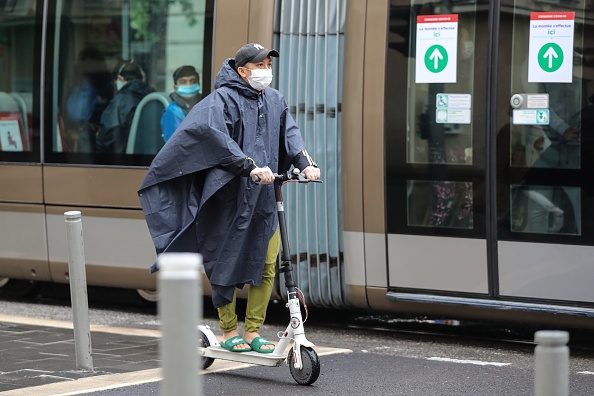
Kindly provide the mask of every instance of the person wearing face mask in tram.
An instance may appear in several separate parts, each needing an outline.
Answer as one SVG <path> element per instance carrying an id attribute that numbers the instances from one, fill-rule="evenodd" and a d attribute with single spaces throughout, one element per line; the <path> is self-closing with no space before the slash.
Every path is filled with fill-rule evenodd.
<path id="1" fill-rule="evenodd" d="M 215 90 L 194 106 L 173 135 L 155 157 L 139 189 L 139 196 L 157 254 L 168 252 L 196 252 L 202 254 L 204 267 L 212 288 L 212 302 L 218 310 L 223 339 L 222 347 L 234 352 L 256 351 L 260 353 L 271 353 L 275 346 L 258 334 L 264 320 L 274 281 L 276 259 L 280 246 L 275 198 L 272 184 L 274 180 L 273 172 L 286 172 L 293 164 L 310 180 L 319 179 L 320 171 L 307 152 L 299 129 L 289 111 L 286 99 L 281 93 L 269 86 L 272 80 L 272 58 L 280 54 L 253 42 L 240 48 L 234 57 L 225 60 L 216 78 Z M 238 333 L 238 318 L 235 311 L 236 289 L 249 285 L 243 337 Z M 258 176 L 260 183 L 252 181 L 254 175 Z M 158 270 L 153 263 L 151 272 Z"/>
<path id="2" fill-rule="evenodd" d="M 180 67 L 173 72 L 174 91 L 170 96 L 172 101 L 164 111 L 161 120 L 161 126 L 164 141 L 167 142 L 172 135 L 195 104 L 196 105 L 201 99 L 199 74 L 193 66 L 186 65 Z"/>
<path id="3" fill-rule="evenodd" d="M 125 153 L 131 125 L 135 110 L 141 100 L 147 95 L 155 90 L 144 81 L 144 74 L 140 66 L 133 60 L 122 60 L 117 63 L 113 70 L 113 77 L 117 92 L 101 116 L 99 129 L 96 140 L 97 152 Z"/>

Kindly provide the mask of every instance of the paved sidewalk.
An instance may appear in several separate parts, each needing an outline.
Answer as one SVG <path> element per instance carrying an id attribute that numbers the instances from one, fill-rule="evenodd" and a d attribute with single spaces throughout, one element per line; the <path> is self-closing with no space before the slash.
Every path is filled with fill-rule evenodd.
<path id="1" fill-rule="evenodd" d="M 60 396 L 106 394 L 146 395 L 155 393 L 162 378 L 159 356 L 159 347 L 160 331 L 156 330 L 91 325 L 92 354 L 94 371 L 76 370 L 74 333 L 70 322 L 4 315 L 0 315 L 0 396 Z M 203 374 L 215 374 L 250 367 L 248 364 L 217 359 Z M 319 356 L 350 353 L 348 349 L 324 347 L 317 346 L 316 350 Z M 294 381 L 288 381 L 292 386 Z"/>
<path id="2" fill-rule="evenodd" d="M 29 318 L 4 316 L 0 315 L 0 392 L 13 390 L 65 381 L 72 381 L 83 378 L 133 372 L 159 368 L 159 332 L 155 330 L 130 329 L 101 326 L 91 326 L 91 340 L 94 372 L 76 369 L 74 334 L 71 323 L 59 321 L 38 320 Z M 28 393 L 23 389 L 23 395 Z"/>

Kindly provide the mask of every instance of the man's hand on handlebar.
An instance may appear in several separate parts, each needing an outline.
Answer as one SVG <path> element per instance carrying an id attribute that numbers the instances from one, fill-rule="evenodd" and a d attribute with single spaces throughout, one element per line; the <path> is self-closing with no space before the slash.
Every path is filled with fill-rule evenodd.
<path id="1" fill-rule="evenodd" d="M 256 181 L 260 184 L 271 184 L 275 181 L 275 177 L 273 173 L 269 167 L 264 167 L 262 168 L 256 168 L 251 171 L 250 176 L 253 180 L 258 180 Z"/>
<path id="2" fill-rule="evenodd" d="M 302 174 L 309 180 L 318 180 L 320 177 L 321 173 L 319 168 L 312 166 L 307 166 L 304 170 L 303 168 Z"/>

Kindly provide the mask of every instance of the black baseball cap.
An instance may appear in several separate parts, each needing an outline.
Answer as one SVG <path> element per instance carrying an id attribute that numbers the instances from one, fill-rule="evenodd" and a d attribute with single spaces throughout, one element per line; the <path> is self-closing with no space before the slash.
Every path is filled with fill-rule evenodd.
<path id="1" fill-rule="evenodd" d="M 279 57 L 279 53 L 275 49 L 271 50 L 267 49 L 261 45 L 256 43 L 249 43 L 240 48 L 237 52 L 235 56 L 235 63 L 236 67 L 243 67 L 245 64 L 250 62 L 255 63 L 261 62 L 269 56 L 274 57 Z"/>

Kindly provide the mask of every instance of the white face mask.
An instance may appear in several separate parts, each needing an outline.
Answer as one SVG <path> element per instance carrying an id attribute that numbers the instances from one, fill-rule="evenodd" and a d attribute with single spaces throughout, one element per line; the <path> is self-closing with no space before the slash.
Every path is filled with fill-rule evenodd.
<path id="1" fill-rule="evenodd" d="M 273 77 L 271 69 L 249 69 L 251 72 L 251 76 L 248 77 L 248 81 L 251 87 L 259 91 L 263 90 L 270 85 Z"/>
<path id="2" fill-rule="evenodd" d="M 119 79 L 117 79 L 116 82 L 116 87 L 118 91 L 127 83 L 125 82 L 124 82 Z"/>

